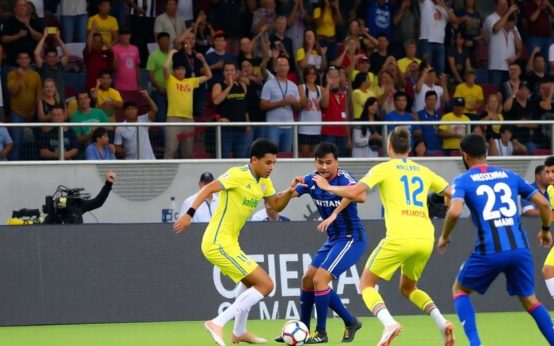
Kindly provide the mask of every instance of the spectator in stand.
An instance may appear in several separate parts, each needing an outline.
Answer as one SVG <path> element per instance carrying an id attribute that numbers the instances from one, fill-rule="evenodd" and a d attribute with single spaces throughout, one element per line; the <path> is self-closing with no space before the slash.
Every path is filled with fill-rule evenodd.
<path id="1" fill-rule="evenodd" d="M 523 0 L 523 11 L 526 21 L 526 42 L 528 50 L 533 51 L 536 47 L 543 54 L 543 58 L 546 59 L 546 55 L 551 43 L 551 20 L 554 13 L 554 7 L 549 0 Z"/>
<path id="2" fill-rule="evenodd" d="M 98 33 L 94 33 L 94 30 L 89 30 L 87 36 L 87 43 L 85 47 L 84 56 L 85 63 L 87 67 L 86 72 L 86 81 L 85 86 L 87 90 L 94 88 L 96 84 L 101 72 L 107 70 L 111 70 L 113 59 L 113 53 L 110 47 L 104 44 L 102 36 Z"/>
<path id="3" fill-rule="evenodd" d="M 109 70 L 101 71 L 100 77 L 97 81 L 96 87 L 90 90 L 90 95 L 95 105 L 103 110 L 110 122 L 115 122 L 116 118 L 115 117 L 117 111 L 122 109 L 123 105 L 123 100 L 120 93 L 117 89 L 112 88 L 112 78 Z"/>
<path id="4" fill-rule="evenodd" d="M 379 73 L 378 80 L 379 86 L 378 84 L 377 96 L 379 104 L 380 110 L 380 114 L 382 118 L 388 113 L 394 110 L 394 95 L 397 91 L 401 91 L 395 84 L 394 76 L 387 70 L 384 70 Z"/>
<path id="5" fill-rule="evenodd" d="M 210 222 L 213 214 L 217 208 L 219 197 L 219 193 L 212 193 L 204 200 L 200 206 L 195 212 L 193 217 L 191 221 L 193 223 L 206 223 Z M 213 174 L 209 172 L 204 172 L 200 177 L 198 184 L 200 191 L 202 188 L 215 180 Z M 196 198 L 199 192 L 198 192 L 186 198 L 183 203 L 180 210 L 180 215 L 184 215 L 189 209 Z"/>
<path id="6" fill-rule="evenodd" d="M 401 71 L 395 58 L 391 55 L 386 59 L 384 64 L 383 65 L 381 70 L 389 72 L 392 76 L 396 87 L 401 90 L 404 91 L 405 87 L 405 80 L 404 76 Z"/>
<path id="7" fill-rule="evenodd" d="M 368 57 L 364 55 L 361 55 L 358 59 L 357 61 L 356 68 L 354 69 L 349 77 L 349 80 L 353 82 L 356 75 L 361 72 L 366 73 L 368 74 L 368 78 L 370 79 L 373 91 L 376 92 L 378 89 L 378 85 L 377 76 L 371 72 L 370 71 L 370 61 Z"/>
<path id="8" fill-rule="evenodd" d="M 469 50 L 465 47 L 465 41 L 462 33 L 459 31 L 455 33 L 455 45 L 452 47 L 448 47 L 447 58 L 450 73 L 452 76 L 456 84 L 463 83 L 464 81 L 463 77 L 467 71 L 471 70 L 471 65 L 470 54 Z"/>
<path id="9" fill-rule="evenodd" d="M 245 0 L 245 5 L 243 10 L 240 15 L 241 32 L 240 37 L 251 37 L 253 34 L 253 22 L 254 14 L 258 7 L 257 0 Z"/>
<path id="10" fill-rule="evenodd" d="M 10 118 L 12 123 L 25 123 L 32 122 L 36 106 L 39 101 L 40 97 L 41 80 L 39 74 L 30 68 L 31 59 L 29 53 L 25 52 L 20 52 L 17 56 L 17 62 L 18 68 L 9 72 L 7 78 L 7 85 L 10 96 L 10 102 L 11 114 Z M 14 147 L 10 154 L 10 160 L 19 160 L 21 147 L 23 141 L 24 127 L 12 128 L 12 136 L 14 143 Z"/>
<path id="11" fill-rule="evenodd" d="M 500 128 L 500 137 L 489 141 L 489 156 L 502 156 L 523 155 L 527 154 L 527 150 L 525 145 L 521 144 L 517 139 L 512 139 L 513 131 L 513 127 L 509 125 L 502 125 Z"/>
<path id="12" fill-rule="evenodd" d="M 416 125 L 414 128 L 414 136 L 420 138 L 425 142 L 427 153 L 430 155 L 436 155 L 442 153 L 442 139 L 439 135 L 438 130 L 438 125 Z M 425 95 L 425 104 L 424 108 L 416 113 L 416 120 L 421 121 L 441 121 L 441 116 L 437 109 L 438 96 L 435 90 L 428 90 Z"/>
<path id="13" fill-rule="evenodd" d="M 335 66 L 339 66 L 343 67 L 347 71 L 348 75 L 351 75 L 354 69 L 355 65 L 360 53 L 359 41 L 357 37 L 348 36 L 350 37 L 346 37 L 341 53 L 331 64 Z"/>
<path id="14" fill-rule="evenodd" d="M 6 161 L 10 152 L 13 148 L 14 146 L 13 141 L 6 127 L 0 127 L 0 161 Z"/>
<path id="15" fill-rule="evenodd" d="M 383 34 L 377 35 L 377 47 L 375 51 L 370 55 L 370 66 L 371 64 L 370 70 L 372 73 L 377 74 L 380 72 L 388 57 L 391 56 L 388 50 L 389 42 L 387 36 Z"/>
<path id="16" fill-rule="evenodd" d="M 285 55 L 289 62 L 289 73 L 293 74 L 296 73 L 296 64 L 293 49 L 293 44 L 291 39 L 286 36 L 287 19 L 283 16 L 279 16 L 276 20 L 274 26 L 274 33 L 269 36 L 270 44 L 270 48 L 273 50 L 278 50 L 280 56 Z"/>
<path id="17" fill-rule="evenodd" d="M 404 73 L 404 77 L 405 91 L 408 96 L 408 99 L 412 101 L 411 106 L 410 104 L 410 109 L 413 109 L 413 103 L 415 99 L 415 87 L 419 78 L 419 65 L 414 61 L 408 65 L 406 72 Z"/>
<path id="18" fill-rule="evenodd" d="M 215 83 L 224 82 L 223 71 L 223 66 L 225 61 L 236 61 L 236 56 L 226 51 L 227 45 L 227 39 L 225 33 L 222 31 L 215 31 L 213 39 L 213 46 L 214 50 L 206 55 L 205 58 L 213 74 L 213 78 L 209 85 L 210 89 Z"/>
<path id="19" fill-rule="evenodd" d="M 194 0 L 179 0 L 177 6 L 177 14 L 185 20 L 185 25 L 189 26 L 193 23 L 194 17 L 194 13 L 196 13 L 202 10 L 203 9 L 198 10 L 194 9 Z"/>
<path id="20" fill-rule="evenodd" d="M 415 40 L 411 39 L 404 42 L 404 46 L 405 56 L 397 61 L 399 67 L 401 72 L 405 74 L 409 65 L 414 62 L 419 66 L 422 61 L 416 57 L 417 49 L 417 45 Z"/>
<path id="21" fill-rule="evenodd" d="M 445 72 L 445 52 L 446 54 L 445 39 L 446 34 L 445 30 L 448 23 L 456 23 L 457 19 L 452 10 L 446 5 L 445 0 L 420 0 L 420 10 L 421 14 L 420 35 L 421 53 L 424 61 L 428 61 L 439 74 Z"/>
<path id="22" fill-rule="evenodd" d="M 484 95 L 482 87 L 476 84 L 476 76 L 473 70 L 470 69 L 466 71 L 464 80 L 465 81 L 457 86 L 454 93 L 454 97 L 460 97 L 464 99 L 466 105 L 464 111 L 465 114 L 469 116 L 475 116 L 481 112 L 481 109 L 484 103 Z"/>
<path id="23" fill-rule="evenodd" d="M 125 0 L 125 1 L 130 9 L 129 25 L 133 34 L 130 43 L 137 46 L 140 54 L 141 67 L 145 67 L 145 65 L 149 55 L 147 44 L 155 41 L 154 31 L 154 27 L 156 15 L 156 10 L 157 0 Z"/>
<path id="24" fill-rule="evenodd" d="M 412 155 L 415 157 L 427 157 L 428 155 L 427 148 L 425 140 L 421 138 L 418 138 L 414 140 L 413 147 L 413 151 Z"/>
<path id="25" fill-rule="evenodd" d="M 64 90 L 65 86 L 63 73 L 69 59 L 70 53 L 63 41 L 61 40 L 59 31 L 53 34 L 63 53 L 63 55 L 58 60 L 58 53 L 55 47 L 48 48 L 45 52 L 43 57 L 43 49 L 45 40 L 49 35 L 45 28 L 43 36 L 37 45 L 34 51 L 34 57 L 37 71 L 41 77 L 42 80 L 51 79 L 55 80 L 56 88 L 60 95 L 60 100 L 65 101 L 65 95 Z"/>
<path id="26" fill-rule="evenodd" d="M 126 28 L 122 28 L 119 33 L 120 38 L 118 43 L 114 44 L 112 48 L 114 59 L 113 65 L 114 75 L 114 86 L 117 90 L 124 91 L 135 91 L 140 89 L 140 56 L 138 48 L 130 43 L 131 37 L 131 32 Z"/>
<path id="27" fill-rule="evenodd" d="M 299 67 L 303 70 L 309 66 L 314 66 L 317 70 L 319 74 L 326 69 L 327 65 L 326 57 L 326 53 L 327 47 L 321 48 L 315 34 L 313 30 L 307 29 L 304 34 L 304 42 L 303 47 L 298 49 L 296 52 L 296 61 Z"/>
<path id="28" fill-rule="evenodd" d="M 377 44 L 377 39 L 373 36 L 369 34 L 369 30 L 367 27 L 363 26 L 359 19 L 353 18 L 349 21 L 347 36 L 351 36 L 357 38 L 359 42 L 360 50 L 363 54 L 367 55 L 373 51 Z"/>
<path id="29" fill-rule="evenodd" d="M 345 91 L 341 90 L 340 85 L 340 77 L 339 70 L 331 65 L 326 74 L 326 85 L 322 93 L 322 97 L 321 106 L 323 111 L 321 119 L 325 122 L 334 122 L 341 121 L 345 122 L 349 120 L 348 111 L 349 107 L 347 95 Z M 322 140 L 336 145 L 339 150 L 339 154 L 342 158 L 347 156 L 352 147 L 352 142 L 350 128 L 346 125 L 323 125 L 322 130 Z"/>
<path id="30" fill-rule="evenodd" d="M 211 20 L 214 27 L 225 32 L 232 47 L 236 47 L 237 41 L 240 35 L 240 24 L 238 20 L 240 17 L 240 13 L 243 6 L 244 0 L 227 0 L 223 1 L 208 1 L 208 3 L 213 2 L 213 7 L 205 12 L 211 14 Z M 198 3 L 207 2 L 205 1 L 198 1 Z"/>
<path id="31" fill-rule="evenodd" d="M 3 84 L 4 80 L 3 78 L 4 74 L 2 63 L 4 59 L 0 59 L 0 122 L 4 122 L 5 120 L 4 98 L 4 96 L 3 92 L 4 90 Z M 0 43 L 0 56 L 3 56 L 3 51 L 4 51 L 2 46 Z"/>
<path id="32" fill-rule="evenodd" d="M 108 130 L 103 127 L 97 127 L 92 133 L 92 143 L 89 144 L 86 149 L 86 160 L 115 160 L 115 150 L 114 146 L 110 143 L 110 139 L 108 135 Z"/>
<path id="33" fill-rule="evenodd" d="M 211 25 L 208 21 L 208 16 L 203 10 L 199 10 L 197 14 L 197 18 L 192 27 L 192 31 L 196 34 L 196 43 L 195 47 L 198 52 L 205 55 L 210 48 L 210 41 L 214 34 L 214 30 Z"/>
<path id="34" fill-rule="evenodd" d="M 269 27 L 273 26 L 277 17 L 275 12 L 276 7 L 275 0 L 260 0 L 260 7 L 255 10 L 253 16 L 251 30 L 252 33 L 257 34 L 261 32 L 266 31 Z"/>
<path id="35" fill-rule="evenodd" d="M 116 152 L 120 157 L 123 157 L 127 160 L 134 160 L 138 159 L 147 160 L 154 160 L 155 158 L 149 136 L 148 126 L 132 127 L 118 126 L 115 131 L 114 143 Z M 149 112 L 139 116 L 137 104 L 132 101 L 125 102 L 123 107 L 126 123 L 149 123 L 154 120 L 158 111 L 157 106 L 149 95 L 148 90 L 139 90 L 143 97 L 147 100 L 149 108 Z M 140 144 L 139 152 L 136 151 Z"/>
<path id="36" fill-rule="evenodd" d="M 416 45 L 417 35 L 417 31 L 418 15 L 413 5 L 411 0 L 402 0 L 397 2 L 396 9 L 394 13 L 393 22 L 392 38 L 391 49 L 394 56 L 398 59 L 403 55 L 402 47 L 406 48 L 406 42 L 413 41 Z"/>
<path id="37" fill-rule="evenodd" d="M 36 114 L 39 122 L 47 122 L 51 121 L 50 116 L 51 110 L 55 107 L 59 107 L 63 108 L 63 100 L 61 100 L 60 96 L 53 79 L 45 79 L 43 81 L 42 92 L 39 100 L 37 104 Z"/>
<path id="38" fill-rule="evenodd" d="M 459 150 L 461 138 L 465 137 L 467 130 L 465 124 L 455 124 L 453 125 L 440 125 L 438 133 L 443 140 L 443 153 L 447 156 L 449 156 L 453 150 Z M 459 97 L 453 99 L 453 111 L 442 116 L 441 121 L 457 121 L 468 122 L 471 120 L 463 113 L 465 106 L 465 100 Z"/>
<path id="39" fill-rule="evenodd" d="M 78 110 L 71 116 L 70 121 L 73 123 L 86 123 L 99 122 L 108 123 L 109 120 L 105 113 L 100 109 L 91 107 L 91 99 L 88 91 L 81 91 L 77 93 L 77 98 Z M 93 127 L 84 125 L 77 127 L 71 127 L 81 148 L 78 157 L 80 159 L 85 159 L 85 151 L 86 147 L 91 141 L 93 130 L 97 127 Z"/>
<path id="40" fill-rule="evenodd" d="M 522 73 L 520 65 L 516 62 L 510 64 L 508 69 L 509 79 L 499 87 L 499 91 L 505 104 L 509 99 L 513 98 L 515 94 L 513 91 L 518 89 L 521 82 L 521 73 Z"/>
<path id="41" fill-rule="evenodd" d="M 415 97 L 413 111 L 417 111 L 423 109 L 425 104 L 425 96 L 427 92 L 431 90 L 435 91 L 438 97 L 436 107 L 436 109 L 440 109 L 442 104 L 446 104 L 449 100 L 449 95 L 446 83 L 445 75 L 440 74 L 440 86 L 435 84 L 437 80 L 437 76 L 434 69 L 430 66 L 422 64 L 420 67 L 420 76 L 415 87 Z"/>
<path id="42" fill-rule="evenodd" d="M 156 17 L 154 25 L 154 33 L 157 37 L 157 35 L 162 32 L 167 32 L 170 36 L 171 47 L 174 47 L 174 43 L 177 38 L 186 30 L 185 22 L 184 19 L 177 14 L 177 0 L 167 0 L 165 3 L 165 12 L 160 15 Z M 177 44 L 175 47 L 180 48 Z"/>
<path id="43" fill-rule="evenodd" d="M 270 206 L 270 205 L 265 198 L 264 203 L 264 208 L 258 211 L 253 214 L 250 221 L 257 222 L 291 222 L 290 218 L 287 217 L 281 214 Z"/>
<path id="44" fill-rule="evenodd" d="M 100 0 L 98 3 L 98 14 L 93 16 L 88 19 L 87 29 L 94 32 L 102 35 L 103 43 L 109 46 L 118 41 L 118 34 L 119 26 L 116 18 L 110 15 L 111 1 L 109 0 Z"/>
<path id="45" fill-rule="evenodd" d="M 478 10 L 476 5 L 477 1 L 475 0 L 464 0 L 464 6 L 455 12 L 458 19 L 457 27 L 462 34 L 465 46 L 468 50 L 472 61 L 475 57 L 475 51 L 480 42 L 484 40 L 485 37 L 483 27 L 483 20 L 481 14 Z"/>
<path id="46" fill-rule="evenodd" d="M 414 120 L 413 115 L 407 111 L 408 100 L 405 92 L 401 91 L 394 92 L 394 110 L 386 114 L 383 121 L 389 121 L 400 122 L 404 126 L 406 126 L 412 133 L 412 126 L 408 124 Z M 397 125 L 387 125 L 387 133 L 391 133 Z"/>
<path id="47" fill-rule="evenodd" d="M 502 109 L 499 95 L 497 93 L 493 93 L 488 96 L 487 102 L 485 106 L 485 110 L 481 116 L 481 120 L 486 121 L 503 121 L 504 117 L 501 113 Z M 500 138 L 500 125 L 484 125 L 485 131 L 487 143 L 491 139 L 495 139 Z"/>
<path id="48" fill-rule="evenodd" d="M 269 40 L 258 40 L 256 37 L 253 41 L 248 37 L 242 37 L 239 42 L 240 44 L 240 50 L 239 55 L 236 62 L 240 65 L 244 59 L 249 59 L 255 68 L 254 74 L 260 75 L 261 71 L 266 69 L 268 63 L 271 58 L 270 47 Z M 262 58 L 254 56 L 256 50 L 254 45 L 257 45 L 257 42 L 260 42 L 262 47 Z"/>
<path id="49" fill-rule="evenodd" d="M 285 57 L 279 57 L 276 61 L 276 73 L 275 78 L 268 79 L 263 87 L 260 100 L 260 108 L 266 112 L 266 122 L 294 122 L 293 112 L 300 110 L 301 106 L 297 85 L 288 79 L 289 67 L 288 59 Z M 278 145 L 280 152 L 290 152 L 292 149 L 292 128 L 289 126 L 272 126 L 266 128 L 266 135 L 269 140 Z"/>
<path id="50" fill-rule="evenodd" d="M 354 125 L 352 136 L 353 138 L 352 157 L 357 158 L 378 157 L 383 148 L 382 126 L 372 124 Z M 365 101 L 361 115 L 357 120 L 361 122 L 373 122 L 381 120 L 378 115 L 378 103 L 376 97 L 370 97 Z"/>
<path id="51" fill-rule="evenodd" d="M 287 27 L 286 36 L 292 39 L 293 45 L 293 53 L 303 46 L 302 45 L 305 32 L 311 20 L 313 10 L 311 1 L 307 0 L 280 0 L 277 7 L 277 11 L 278 15 L 284 15 L 287 19 Z"/>
<path id="52" fill-rule="evenodd" d="M 37 43 L 42 37 L 43 28 L 37 20 L 30 17 L 27 6 L 27 0 L 16 0 L 14 3 L 14 9 L 13 16 L 8 17 L 2 25 L 0 35 L 2 44 L 4 45 L 6 56 L 6 65 L 13 67 L 17 67 L 18 52 L 27 52 L 29 57 L 33 57 L 33 52 Z"/>
<path id="53" fill-rule="evenodd" d="M 300 122 L 322 122 L 322 116 L 321 104 L 322 96 L 322 92 L 321 88 L 318 84 L 319 72 L 314 66 L 308 66 L 304 69 L 303 73 L 305 84 L 299 85 L 298 89 L 300 97 L 300 103 L 302 107 L 300 115 Z M 299 135 L 298 139 L 299 143 L 299 147 L 300 157 L 312 157 L 315 146 L 321 141 L 321 126 L 299 126 L 298 131 Z"/>
<path id="54" fill-rule="evenodd" d="M 516 21 L 515 14 L 519 9 L 518 5 L 514 4 L 510 6 L 508 0 L 496 0 L 496 11 L 486 18 L 484 24 L 484 29 L 488 36 L 489 44 L 489 82 L 495 85 L 500 85 L 508 79 L 508 66 L 518 60 L 521 53 L 522 45 L 521 38 L 515 23 Z"/>
<path id="55" fill-rule="evenodd" d="M 48 127 L 39 132 L 38 141 L 39 155 L 42 160 L 56 160 L 60 159 L 59 127 Z M 63 127 L 63 146 L 64 150 L 63 159 L 68 160 L 74 159 L 77 155 L 79 151 L 79 147 L 74 133 L 70 127 Z M 47 118 L 53 123 L 62 123 L 67 121 L 66 112 L 62 105 L 56 105 L 50 108 Z"/>
<path id="56" fill-rule="evenodd" d="M 512 89 L 513 96 L 505 101 L 503 108 L 504 114 L 504 119 L 510 121 L 539 120 L 538 111 L 537 109 L 539 105 L 537 104 L 535 99 L 530 99 L 531 92 L 529 83 L 525 81 L 522 81 L 517 89 Z M 537 148 L 537 144 L 534 140 L 534 136 L 540 127 L 535 124 L 524 124 L 518 124 L 514 130 L 513 137 L 523 144 L 527 147 L 527 152 L 532 155 L 534 150 Z"/>
<path id="57" fill-rule="evenodd" d="M 385 35 L 389 41 L 392 39 L 393 28 L 393 11 L 392 6 L 390 2 L 386 0 L 377 0 L 369 3 L 366 10 L 365 18 L 365 22 L 369 29 L 369 31 L 373 36 L 377 37 L 381 35 Z"/>
<path id="58" fill-rule="evenodd" d="M 363 112 L 366 101 L 371 97 L 375 98 L 376 96 L 372 89 L 372 85 L 368 73 L 361 72 L 356 75 L 352 84 L 352 97 L 353 119 L 358 120 Z"/>
<path id="59" fill-rule="evenodd" d="M 201 54 L 197 53 L 196 58 L 203 62 L 205 74 L 198 77 L 185 78 L 186 70 L 184 64 L 173 62 L 173 74 L 171 73 L 170 66 L 173 60 L 173 56 L 178 50 L 172 49 L 169 53 L 164 64 L 164 77 L 167 83 L 168 111 L 167 122 L 174 122 L 189 123 L 193 122 L 193 90 L 212 78 L 212 73 L 205 59 Z M 191 126 L 183 126 L 179 127 L 165 127 L 165 150 L 164 159 L 185 158 L 191 158 L 192 154 L 195 129 Z M 180 155 L 176 154 L 180 151 Z"/>
<path id="60" fill-rule="evenodd" d="M 251 60 L 245 59 L 241 61 L 240 81 L 247 86 L 247 110 L 251 122 L 266 122 L 266 113 L 260 109 L 260 101 L 263 84 L 263 74 L 265 71 L 265 67 L 259 74 L 255 74 L 254 70 L 254 66 Z M 265 138 L 266 128 L 261 126 L 254 126 L 252 132 L 252 142 L 259 138 Z"/>
<path id="61" fill-rule="evenodd" d="M 327 47 L 327 61 L 335 60 L 337 48 L 336 38 L 337 27 L 342 25 L 343 21 L 343 18 L 338 6 L 338 0 L 319 0 L 318 6 L 314 8 L 313 17 L 316 28 L 316 33 L 319 38 L 320 47 Z"/>
<path id="62" fill-rule="evenodd" d="M 60 5 L 61 24 L 63 40 L 67 43 L 80 42 L 86 42 L 86 34 L 88 18 L 87 9 L 87 0 L 61 0 Z"/>
<path id="63" fill-rule="evenodd" d="M 155 122 L 166 122 L 167 114 L 167 99 L 166 82 L 164 76 L 164 69 L 163 67 L 169 53 L 170 41 L 170 35 L 165 32 L 160 32 L 157 36 L 158 49 L 154 50 L 149 56 L 146 68 L 148 72 L 148 76 L 150 83 L 151 96 L 158 109 L 155 119 Z"/>
<path id="64" fill-rule="evenodd" d="M 216 105 L 219 118 L 216 120 L 220 122 L 249 122 L 249 116 L 247 112 L 247 87 L 239 81 L 234 61 L 228 61 L 224 63 L 224 81 L 215 83 L 212 89 L 212 101 Z M 244 158 L 248 157 L 248 151 L 251 140 L 251 133 L 252 129 L 248 126 L 234 126 L 221 128 L 222 152 L 222 158 Z"/>
<path id="65" fill-rule="evenodd" d="M 539 47 L 535 47 L 529 57 L 526 68 L 527 76 L 526 80 L 528 81 L 531 88 L 532 94 L 537 94 L 539 90 L 539 85 L 543 82 L 553 82 L 554 78 L 546 72 L 546 66 L 545 59 L 541 52 Z"/>
<path id="66" fill-rule="evenodd" d="M 544 80 L 538 85 L 538 92 L 531 97 L 537 106 L 536 111 L 537 120 L 554 120 L 554 107 L 553 103 L 554 99 L 554 83 Z M 550 148 L 551 125 L 540 125 L 538 130 L 535 130 L 532 137 L 535 143 L 539 144 L 542 147 Z"/>
<path id="67" fill-rule="evenodd" d="M 549 183 L 549 179 L 547 173 L 546 167 L 543 165 L 539 165 L 535 167 L 535 177 L 534 182 L 529 185 L 534 186 L 546 199 L 548 202 L 550 199 L 547 190 Z M 521 211 L 524 216 L 539 216 L 539 211 L 536 205 L 529 201 L 525 199 L 521 199 Z"/>

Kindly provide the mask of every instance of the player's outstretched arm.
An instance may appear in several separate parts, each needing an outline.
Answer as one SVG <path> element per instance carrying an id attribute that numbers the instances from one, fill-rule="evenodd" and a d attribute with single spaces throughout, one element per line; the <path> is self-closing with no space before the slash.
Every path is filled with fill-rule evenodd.
<path id="1" fill-rule="evenodd" d="M 538 235 L 538 241 L 540 246 L 551 247 L 553 242 L 551 233 L 550 232 L 550 226 L 551 218 L 550 220 L 551 212 L 551 208 L 549 203 L 543 195 L 539 193 L 535 193 L 530 199 L 531 202 L 536 205 L 539 210 L 539 215 L 541 219 L 542 224 L 542 228 Z"/>
<path id="2" fill-rule="evenodd" d="M 313 177 L 314 182 L 319 186 L 317 187 L 341 197 L 346 198 L 353 200 L 357 200 L 360 195 L 365 193 L 365 191 L 369 188 L 366 184 L 358 182 L 356 185 L 344 186 L 334 186 L 330 185 L 327 179 L 321 176 L 317 175 Z"/>
<path id="3" fill-rule="evenodd" d="M 296 176 L 291 182 L 290 186 L 285 190 L 271 197 L 267 201 L 271 208 L 279 212 L 283 210 L 288 204 L 291 198 L 298 197 L 299 195 L 295 190 L 298 184 L 304 184 L 304 177 L 300 176 Z"/>
<path id="4" fill-rule="evenodd" d="M 197 208 L 207 199 L 210 194 L 216 193 L 224 189 L 219 181 L 215 180 L 202 188 L 192 203 L 190 208 L 183 214 L 179 218 L 173 225 L 173 229 L 177 234 L 181 233 L 186 230 L 189 226 L 195 213 Z"/>
<path id="5" fill-rule="evenodd" d="M 438 240 L 437 247 L 439 253 L 443 255 L 446 251 L 447 244 L 450 242 L 449 237 L 463 211 L 463 206 L 464 202 L 460 199 L 455 199 L 457 200 L 452 201 L 450 206 L 447 212 L 445 220 L 443 227 L 442 233 Z"/>

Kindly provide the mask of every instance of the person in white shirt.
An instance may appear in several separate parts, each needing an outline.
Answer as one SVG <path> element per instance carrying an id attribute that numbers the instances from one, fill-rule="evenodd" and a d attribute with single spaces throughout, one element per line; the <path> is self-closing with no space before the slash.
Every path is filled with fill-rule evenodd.
<path id="1" fill-rule="evenodd" d="M 519 58 L 522 48 L 522 41 L 516 26 L 515 25 L 515 14 L 520 8 L 515 4 L 509 7 L 509 0 L 497 0 L 496 7 L 496 11 L 486 18 L 483 25 L 488 38 L 489 58 L 489 83 L 496 85 L 502 85 L 508 78 L 508 66 Z"/>
<path id="2" fill-rule="evenodd" d="M 86 42 L 86 34 L 88 17 L 87 10 L 87 0 L 61 0 L 60 7 L 62 36 L 65 43 L 82 42 Z"/>
<path id="3" fill-rule="evenodd" d="M 442 73 L 439 78 L 440 85 L 436 85 L 437 79 L 437 75 L 434 69 L 430 66 L 422 63 L 420 66 L 420 76 L 414 88 L 415 96 L 412 112 L 417 112 L 425 108 L 425 96 L 427 92 L 432 90 L 436 92 L 437 98 L 436 110 L 441 109 L 441 104 L 443 105 L 449 101 L 449 95 L 446 80 L 446 76 Z"/>
<path id="4" fill-rule="evenodd" d="M 192 219 L 192 223 L 206 223 L 210 221 L 213 214 L 216 210 L 219 198 L 217 193 L 211 195 L 197 208 L 193 218 Z M 212 173 L 208 172 L 204 172 L 200 177 L 198 185 L 200 190 L 206 185 L 214 181 L 214 177 Z M 184 215 L 191 206 L 196 197 L 199 194 L 197 193 L 186 198 L 183 203 L 180 210 L 180 215 Z"/>
<path id="5" fill-rule="evenodd" d="M 491 142 L 493 142 L 489 144 L 489 156 L 511 156 L 515 154 L 523 155 L 527 154 L 527 147 L 515 139 L 512 139 L 513 127 L 509 125 L 502 125 L 500 128 L 500 138 L 495 139 L 491 138 Z"/>
<path id="6" fill-rule="evenodd" d="M 120 126 L 115 129 L 114 143 L 116 148 L 116 152 L 128 160 L 144 159 L 149 160 L 154 160 L 155 158 L 149 137 L 148 126 L 132 127 Z M 135 102 L 129 101 L 125 102 L 123 108 L 127 123 L 148 123 L 154 120 L 158 109 L 146 90 L 140 90 L 141 94 L 146 98 L 150 109 L 148 113 L 138 116 L 138 108 Z M 140 151 L 136 150 L 140 144 Z M 137 130 L 138 132 L 138 144 L 137 141 Z"/>
<path id="7" fill-rule="evenodd" d="M 251 221 L 258 222 L 279 221 L 284 222 L 288 222 L 292 221 L 288 217 L 281 215 L 268 204 L 267 200 L 266 199 L 264 203 L 265 205 L 264 209 L 262 209 L 254 213 L 251 218 Z"/>
<path id="8" fill-rule="evenodd" d="M 156 17 L 154 24 L 154 35 L 157 37 L 158 34 L 162 32 L 166 32 L 170 34 L 171 48 L 173 46 L 175 39 L 179 37 L 186 29 L 185 20 L 177 14 L 177 0 L 167 0 L 165 7 L 165 12 L 160 15 Z"/>

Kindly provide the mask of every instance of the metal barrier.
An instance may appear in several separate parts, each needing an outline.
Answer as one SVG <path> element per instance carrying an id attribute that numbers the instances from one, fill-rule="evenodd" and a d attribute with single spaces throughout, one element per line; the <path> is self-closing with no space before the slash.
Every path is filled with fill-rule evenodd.
<path id="1" fill-rule="evenodd" d="M 292 128 L 292 158 L 299 158 L 299 145 L 298 140 L 299 130 L 299 126 L 350 126 L 371 125 L 382 126 L 382 135 L 386 139 L 388 126 L 413 125 L 431 126 L 448 125 L 465 125 L 467 134 L 471 131 L 467 130 L 473 125 L 550 125 L 550 150 L 554 150 L 554 121 L 550 120 L 533 120 L 531 121 L 410 121 L 406 123 L 395 121 L 381 121 L 367 122 L 353 121 L 343 122 L 339 121 L 331 122 L 200 122 L 184 123 L 174 122 L 158 123 L 154 122 L 148 123 L 131 123 L 127 122 L 117 123 L 90 122 L 80 123 L 0 123 L 2 127 L 13 128 L 20 127 L 25 128 L 50 127 L 54 127 L 58 128 L 58 138 L 60 147 L 59 160 L 64 160 L 64 155 L 65 151 L 64 144 L 63 127 L 79 127 L 83 126 L 102 127 L 165 127 L 170 126 L 207 127 L 211 127 L 215 128 L 215 159 L 222 159 L 222 128 L 229 127 L 273 127 Z M 136 131 L 137 141 L 137 150 L 138 160 L 140 160 L 140 131 Z M 386 141 L 383 141 L 383 149 L 386 149 Z"/>

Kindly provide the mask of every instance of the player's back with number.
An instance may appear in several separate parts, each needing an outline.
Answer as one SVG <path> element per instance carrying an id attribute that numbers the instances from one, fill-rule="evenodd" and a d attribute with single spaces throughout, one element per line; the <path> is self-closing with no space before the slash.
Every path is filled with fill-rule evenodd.
<path id="1" fill-rule="evenodd" d="M 483 255 L 529 247 L 529 243 L 518 213 L 517 203 L 518 195 L 526 199 L 530 198 L 537 190 L 532 186 L 528 184 L 520 177 L 511 171 L 496 167 L 485 165 L 479 165 L 469 169 L 468 171 L 454 179 L 452 199 L 463 199 L 470 210 L 472 218 L 478 232 L 478 236 L 474 252 Z"/>
<path id="2" fill-rule="evenodd" d="M 376 185 L 379 185 L 381 199 L 385 212 L 385 221 L 387 232 L 387 238 L 391 239 L 410 238 L 429 239 L 434 240 L 434 228 L 429 218 L 426 200 L 429 191 L 440 193 L 449 185 L 445 180 L 426 167 L 403 157 L 402 159 L 395 159 L 379 164 L 372 168 L 364 178 L 359 181 L 372 188 Z"/>

